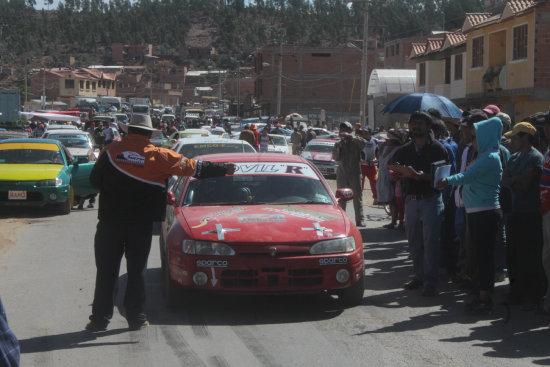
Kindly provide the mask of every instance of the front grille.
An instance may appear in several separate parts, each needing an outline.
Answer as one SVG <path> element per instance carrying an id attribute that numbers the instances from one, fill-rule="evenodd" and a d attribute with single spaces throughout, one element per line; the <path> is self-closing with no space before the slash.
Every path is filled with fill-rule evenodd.
<path id="1" fill-rule="evenodd" d="M 323 282 L 323 270 L 315 268 L 295 269 L 290 269 L 283 267 L 265 267 L 258 270 L 243 269 L 233 270 L 224 270 L 221 274 L 221 286 L 225 288 L 251 288 L 266 287 L 275 289 L 285 287 L 289 288 L 296 287 L 309 287 L 321 285 Z"/>

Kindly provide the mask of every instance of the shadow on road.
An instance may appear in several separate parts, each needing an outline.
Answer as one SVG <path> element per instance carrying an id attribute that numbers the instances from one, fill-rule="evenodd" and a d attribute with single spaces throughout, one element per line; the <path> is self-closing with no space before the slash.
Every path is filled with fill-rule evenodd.
<path id="1" fill-rule="evenodd" d="M 21 353 L 27 353 L 48 352 L 56 350 L 93 347 L 110 345 L 133 344 L 138 342 L 91 342 L 101 337 L 110 336 L 128 332 L 128 329 L 116 329 L 110 330 L 100 333 L 93 333 L 86 331 L 73 332 L 55 335 L 49 335 L 19 340 Z"/>
<path id="2" fill-rule="evenodd" d="M 22 207 L 16 206 L 14 207 L 4 207 L 0 208 L 0 219 L 13 218 L 39 218 L 54 217 L 60 214 L 56 212 L 57 208 L 49 206 L 39 207 Z"/>

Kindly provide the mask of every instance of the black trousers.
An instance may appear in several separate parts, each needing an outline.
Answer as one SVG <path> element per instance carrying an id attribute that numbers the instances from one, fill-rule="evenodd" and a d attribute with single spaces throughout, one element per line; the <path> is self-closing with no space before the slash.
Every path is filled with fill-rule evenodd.
<path id="1" fill-rule="evenodd" d="M 498 210 L 490 210 L 472 213 L 467 214 L 468 225 L 470 230 L 470 239 L 472 243 L 473 253 L 473 261 L 478 277 L 478 287 L 480 291 L 492 291 L 494 287 L 494 266 L 495 258 L 494 251 L 497 239 L 497 233 L 502 216 L 502 212 L 499 208 Z"/>
<path id="2" fill-rule="evenodd" d="M 539 212 L 525 213 L 512 212 L 509 217 L 507 229 L 508 241 L 507 261 L 510 282 L 511 298 L 518 302 L 533 303 L 538 303 L 542 298 L 546 289 L 546 281 L 542 264 L 542 216 Z"/>
<path id="3" fill-rule="evenodd" d="M 147 266 L 147 261 L 151 246 L 153 222 L 125 223 L 113 223 L 105 221 L 99 221 L 95 237 L 95 258 L 97 271 L 94 298 L 90 320 L 100 323 L 107 324 L 113 315 L 115 283 L 117 283 L 122 256 L 125 256 L 127 264 L 127 285 L 124 298 L 124 304 L 127 320 L 132 321 L 145 320 L 144 306 L 146 298 L 145 291 L 145 273 Z"/>

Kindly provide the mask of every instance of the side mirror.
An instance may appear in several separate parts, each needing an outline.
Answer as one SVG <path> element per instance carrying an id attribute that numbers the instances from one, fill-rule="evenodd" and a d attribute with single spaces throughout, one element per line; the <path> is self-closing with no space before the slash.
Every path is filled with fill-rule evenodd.
<path id="1" fill-rule="evenodd" d="M 172 191 L 168 191 L 167 194 L 167 205 L 171 205 L 171 206 L 175 205 L 176 202 L 174 193 Z"/>
<path id="2" fill-rule="evenodd" d="M 346 202 L 352 200 L 354 196 L 354 193 L 352 189 L 348 188 L 339 188 L 341 189 L 337 189 L 335 196 L 338 202 Z"/>

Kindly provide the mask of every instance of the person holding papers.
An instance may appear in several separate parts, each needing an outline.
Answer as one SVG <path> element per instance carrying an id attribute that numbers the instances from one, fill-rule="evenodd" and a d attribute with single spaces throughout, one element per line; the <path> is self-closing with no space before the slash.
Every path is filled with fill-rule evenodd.
<path id="1" fill-rule="evenodd" d="M 472 314 L 488 314 L 492 312 L 493 304 L 491 295 L 494 285 L 494 250 L 498 228 L 502 215 L 499 202 L 499 193 L 502 174 L 502 166 L 499 153 L 499 146 L 502 133 L 502 124 L 499 118 L 492 118 L 474 124 L 473 135 L 473 147 L 478 153 L 477 157 L 466 169 L 463 173 L 459 173 L 439 181 L 438 188 L 442 188 L 448 185 L 458 186 L 463 185 L 462 194 L 474 249 L 474 261 L 478 275 L 477 289 L 480 293 L 466 303 L 466 312 Z"/>

